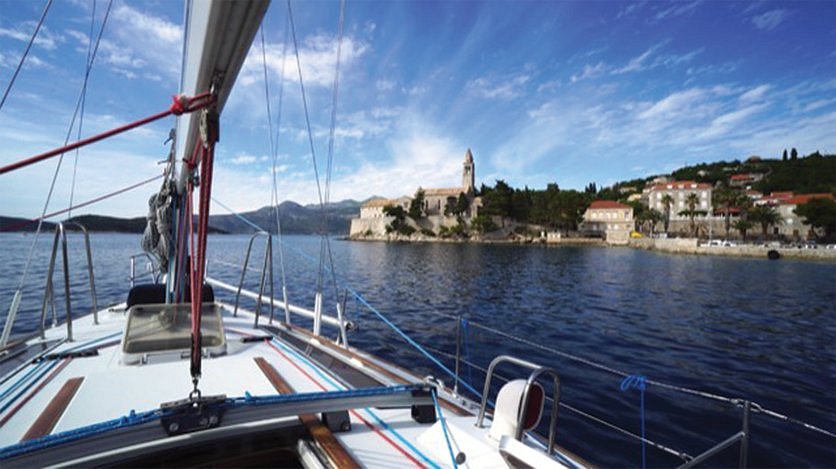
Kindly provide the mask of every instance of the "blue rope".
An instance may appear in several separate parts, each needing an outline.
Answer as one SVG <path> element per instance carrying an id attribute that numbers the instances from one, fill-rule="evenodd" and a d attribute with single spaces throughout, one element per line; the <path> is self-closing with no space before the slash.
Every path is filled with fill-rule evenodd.
<path id="1" fill-rule="evenodd" d="M 348 291 L 360 303 L 365 306 L 388 326 L 392 329 L 406 341 L 438 367 L 476 396 L 481 399 L 482 395 L 479 391 L 463 380 L 411 338 L 369 303 L 366 300 L 362 295 L 342 281 L 340 281 L 340 285 Z M 230 212 L 245 223 L 255 229 L 261 231 L 266 231 L 242 215 L 236 213 L 216 199 L 212 198 L 213 201 Z M 282 240 L 276 239 L 280 244 L 301 256 L 313 262 L 318 262 L 313 257 L 305 253 L 296 247 L 286 244 Z M 327 271 L 332 272 L 328 266 L 324 266 Z"/>
<path id="2" fill-rule="evenodd" d="M 440 422 L 448 451 L 454 468 L 457 468 L 458 466 L 452 447 L 448 433 L 447 428 L 446 422 L 443 416 L 442 411 L 437 399 L 437 392 L 435 388 L 432 388 L 431 394 L 438 418 Z"/>
<path id="3" fill-rule="evenodd" d="M 75 441 L 104 433 L 109 431 L 143 424 L 159 419 L 169 413 L 158 409 L 137 413 L 132 409 L 128 415 L 114 419 L 26 441 L 16 444 L 0 448 L 0 460 L 11 458 L 50 447 Z M 254 396 L 247 392 L 243 397 L 227 399 L 223 406 L 229 408 L 269 405 L 293 402 L 309 402 L 344 397 L 361 397 L 378 396 L 413 391 L 417 387 L 413 385 L 398 385 L 350 390 L 262 396 Z M 430 464 L 435 464 L 424 457 Z"/>
<path id="4" fill-rule="evenodd" d="M 621 392 L 630 389 L 638 389 L 640 393 L 640 408 L 641 430 L 641 443 L 642 469 L 646 469 L 645 418 L 645 401 L 644 397 L 646 388 L 646 378 L 641 375 L 629 375 L 624 378 L 620 385 Z"/>

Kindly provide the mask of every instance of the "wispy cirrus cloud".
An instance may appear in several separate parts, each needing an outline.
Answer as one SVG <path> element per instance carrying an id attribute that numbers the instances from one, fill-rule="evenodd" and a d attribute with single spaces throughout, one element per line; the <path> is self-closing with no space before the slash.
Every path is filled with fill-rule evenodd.
<path id="1" fill-rule="evenodd" d="M 661 67 L 671 68 L 692 61 L 696 56 L 702 52 L 702 48 L 682 54 L 677 54 L 673 53 L 667 54 L 658 54 L 657 52 L 666 46 L 670 41 L 666 40 L 651 47 L 641 54 L 629 60 L 627 64 L 622 67 L 613 70 L 612 74 L 620 74 L 643 71 Z"/>
<path id="2" fill-rule="evenodd" d="M 775 9 L 756 16 L 751 18 L 751 22 L 759 29 L 764 30 L 772 30 L 782 23 L 788 15 L 787 10 L 779 9 Z"/>
<path id="3" fill-rule="evenodd" d="M 701 2 L 698 0 L 690 3 L 678 2 L 672 2 L 671 6 L 656 13 L 653 18 L 657 21 L 660 21 L 667 18 L 671 18 L 687 14 L 694 12 Z"/>
<path id="4" fill-rule="evenodd" d="M 580 72 L 574 74 L 570 77 L 570 81 L 573 83 L 583 80 L 597 77 L 602 75 L 608 71 L 609 67 L 603 62 L 599 62 L 594 65 L 586 64 Z"/>
<path id="5" fill-rule="evenodd" d="M 482 77 L 471 80 L 465 85 L 465 89 L 470 93 L 476 96 L 489 99 L 511 100 L 520 96 L 525 92 L 524 87 L 529 81 L 531 77 L 527 73 L 499 78 L 488 78 Z"/>

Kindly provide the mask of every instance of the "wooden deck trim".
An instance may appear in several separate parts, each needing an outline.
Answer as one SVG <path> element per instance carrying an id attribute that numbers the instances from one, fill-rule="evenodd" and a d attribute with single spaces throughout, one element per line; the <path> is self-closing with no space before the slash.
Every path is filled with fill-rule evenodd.
<path id="1" fill-rule="evenodd" d="M 303 414 L 299 416 L 300 420 L 308 430 L 314 440 L 333 463 L 335 467 L 352 469 L 361 467 L 354 458 L 343 446 L 336 438 L 330 430 L 314 414 Z M 292 394 L 295 392 L 291 385 L 281 376 L 275 368 L 262 357 L 254 357 L 255 362 L 279 394 Z"/>
<path id="2" fill-rule="evenodd" d="M 20 441 L 24 441 L 44 436 L 50 434 L 61 417 L 64 413 L 83 382 L 84 377 L 78 377 L 67 380 L 36 420 L 30 427 Z"/>
<path id="3" fill-rule="evenodd" d="M 283 324 L 291 331 L 317 339 L 319 344 L 347 356 L 380 373 L 388 377 L 398 384 L 411 384 L 400 376 L 370 361 L 350 350 L 338 346 L 334 344 L 327 339 L 315 336 L 305 329 L 289 324 Z M 445 410 L 449 410 L 460 416 L 472 416 L 474 413 L 455 404 L 439 398 L 438 402 Z M 379 360 L 386 363 L 390 367 L 398 369 L 407 374 L 413 374 L 407 370 L 386 360 L 376 357 Z"/>

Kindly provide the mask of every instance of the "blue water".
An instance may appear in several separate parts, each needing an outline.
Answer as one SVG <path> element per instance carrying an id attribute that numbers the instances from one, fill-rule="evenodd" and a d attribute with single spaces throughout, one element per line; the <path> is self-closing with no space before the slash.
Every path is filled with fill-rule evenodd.
<path id="1" fill-rule="evenodd" d="M 733 397 L 749 398 L 765 407 L 836 432 L 836 263 L 669 255 L 623 248 L 361 243 L 334 240 L 331 248 L 339 279 L 362 293 L 365 298 L 418 342 L 431 349 L 450 354 L 455 352 L 455 321 L 450 318 L 461 315 L 471 321 L 466 339 L 469 359 L 483 368 L 499 353 L 515 354 L 555 368 L 561 376 L 561 401 L 639 434 L 639 391 L 620 392 L 620 377 L 485 331 L 485 326 L 649 379 Z M 650 385 L 646 392 L 646 437 L 693 456 L 740 430 L 742 410 L 728 404 L 680 394 Z M 750 466 L 836 466 L 836 440 L 760 414 L 752 415 Z M 640 444 L 561 408 L 557 433 L 560 444 L 602 466 L 640 466 Z M 350 299 L 347 315 L 360 326 L 350 337 L 353 344 L 424 374 L 432 374 L 451 384 L 449 377 L 418 354 L 358 302 Z M 139 252 L 139 235 L 94 234 L 92 238 L 99 305 L 125 301 L 129 270 L 128 256 Z M 316 266 L 294 249 L 316 258 L 320 251 L 319 238 L 289 236 L 284 253 L 289 298 L 295 303 L 312 306 Z M 5 314 L 17 284 L 32 235 L 0 234 L 0 306 Z M 241 271 L 226 264 L 240 265 L 249 239 L 245 236 L 213 236 L 209 244 L 209 274 L 235 284 Z M 50 239 L 40 239 L 16 332 L 34 331 L 39 313 Z M 70 235 L 74 315 L 86 314 L 91 308 L 80 236 Z M 674 466 L 681 461 L 654 448 L 647 448 L 648 466 Z M 739 458 L 736 445 L 708 463 L 712 466 L 736 466 Z M 464 366 L 463 373 L 481 391 L 484 373 Z M 334 287 L 326 281 L 326 305 L 333 304 Z M 247 287 L 257 289 L 258 272 L 249 272 Z M 279 297 L 281 272 L 276 251 L 276 293 Z M 262 248 L 254 249 L 253 266 L 259 266 Z M 58 289 L 58 315 L 64 317 L 63 298 Z M 453 359 L 439 355 L 445 366 L 453 368 Z M 515 376 L 513 368 L 500 368 L 503 376 Z"/>

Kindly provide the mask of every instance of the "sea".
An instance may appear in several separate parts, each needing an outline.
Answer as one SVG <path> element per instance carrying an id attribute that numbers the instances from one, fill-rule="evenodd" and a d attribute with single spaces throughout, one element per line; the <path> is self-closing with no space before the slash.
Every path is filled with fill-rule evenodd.
<path id="1" fill-rule="evenodd" d="M 836 439 L 803 427 L 801 421 L 836 434 L 836 263 L 666 254 L 626 248 L 520 245 L 354 242 L 333 238 L 326 244 L 316 236 L 284 236 L 273 246 L 274 290 L 278 298 L 284 283 L 291 302 L 313 308 L 315 285 L 323 283 L 326 312 L 345 298 L 347 316 L 356 326 L 348 335 L 351 344 L 452 386 L 453 378 L 384 322 L 383 317 L 448 369 L 454 370 L 458 334 L 461 379 L 481 393 L 488 363 L 500 353 L 515 356 L 555 369 L 560 379 L 557 443 L 596 464 L 607 467 L 642 466 L 642 443 L 612 426 L 654 442 L 644 447 L 646 466 L 677 466 L 685 461 L 671 453 L 697 455 L 740 431 L 743 423 L 742 401 L 751 400 L 754 409 L 768 409 L 751 413 L 748 461 L 752 467 L 836 467 Z M 129 285 L 131 255 L 136 255 L 138 282 L 152 281 L 141 253 L 139 235 L 91 234 L 98 306 L 124 302 Z M 15 333 L 33 332 L 38 325 L 52 236 L 41 234 L 33 252 Z M 1 233 L 0 244 L 0 317 L 4 317 L 30 256 L 33 234 Z M 208 246 L 208 275 L 237 285 L 250 237 L 243 235 L 211 235 Z M 81 234 L 68 234 L 73 317 L 89 314 L 92 306 Z M 256 238 L 245 280 L 245 288 L 258 290 L 265 242 Z M 740 445 L 736 444 L 706 462 L 708 466 L 738 466 Z M 57 320 L 65 320 L 60 254 L 55 276 Z M 526 372 L 504 364 L 496 371 L 501 379 L 525 377 Z M 645 377 L 646 389 L 623 385 L 623 374 Z M 233 302 L 235 294 L 215 289 L 217 297 Z M 539 429 L 546 429 L 550 401 Z M 254 308 L 254 302 L 242 300 L 242 307 Z M 473 395 L 463 383 L 460 392 Z"/>

